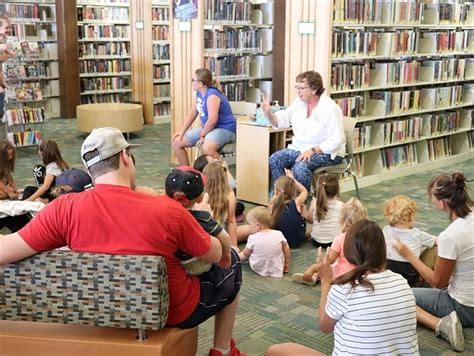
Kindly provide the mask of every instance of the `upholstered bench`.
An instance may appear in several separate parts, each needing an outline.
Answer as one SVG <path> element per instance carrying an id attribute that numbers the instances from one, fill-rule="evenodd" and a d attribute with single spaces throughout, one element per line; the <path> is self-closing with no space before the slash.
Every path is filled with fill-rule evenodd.
<path id="1" fill-rule="evenodd" d="M 115 127 L 120 129 L 123 133 L 127 133 L 139 131 L 143 129 L 143 112 L 142 105 L 129 103 L 97 103 L 95 104 L 85 104 L 77 106 L 76 110 L 77 118 L 77 127 L 80 132 L 90 133 L 94 128 L 105 127 Z"/>
<path id="2" fill-rule="evenodd" d="M 168 315 L 168 288 L 166 266 L 163 258 L 158 256 L 131 256 L 79 253 L 67 251 L 48 251 L 17 262 L 0 267 L 0 355 L 65 355 L 69 356 L 138 355 L 195 355 L 197 348 L 197 328 L 191 329 L 164 328 Z"/>

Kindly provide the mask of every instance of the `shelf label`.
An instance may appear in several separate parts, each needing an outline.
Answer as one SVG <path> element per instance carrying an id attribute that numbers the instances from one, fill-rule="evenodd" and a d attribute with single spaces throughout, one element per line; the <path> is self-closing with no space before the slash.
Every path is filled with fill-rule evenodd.
<path id="1" fill-rule="evenodd" d="M 298 25 L 298 30 L 299 34 L 315 34 L 315 22 L 299 22 Z"/>

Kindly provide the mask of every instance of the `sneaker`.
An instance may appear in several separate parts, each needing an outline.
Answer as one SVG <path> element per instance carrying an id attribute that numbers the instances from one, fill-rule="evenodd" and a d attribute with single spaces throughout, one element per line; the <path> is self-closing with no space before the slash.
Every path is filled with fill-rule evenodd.
<path id="1" fill-rule="evenodd" d="M 455 310 L 448 315 L 442 318 L 438 324 L 435 334 L 439 337 L 449 342 L 453 350 L 459 352 L 464 350 L 465 345 L 462 327 L 461 323 Z"/>
<path id="2" fill-rule="evenodd" d="M 231 341 L 230 350 L 228 354 L 230 356 L 248 356 L 248 354 L 246 353 L 240 352 L 240 350 L 236 347 L 235 342 L 235 341 L 232 337 Z M 222 352 L 213 348 L 213 349 L 210 350 L 208 355 L 211 356 L 223 356 Z"/>
<path id="3" fill-rule="evenodd" d="M 304 280 L 303 277 L 303 273 L 294 273 L 292 276 L 292 280 L 297 283 L 304 284 L 311 286 L 315 286 L 317 282 L 317 274 L 314 274 L 312 279 L 309 281 Z"/>

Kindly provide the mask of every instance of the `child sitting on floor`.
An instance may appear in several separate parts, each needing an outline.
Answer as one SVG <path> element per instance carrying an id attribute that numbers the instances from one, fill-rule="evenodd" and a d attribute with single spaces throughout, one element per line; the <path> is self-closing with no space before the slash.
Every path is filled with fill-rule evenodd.
<path id="1" fill-rule="evenodd" d="M 319 176 L 315 189 L 316 193 L 316 197 L 312 201 L 310 208 L 307 215 L 307 222 L 313 224 L 311 232 L 312 241 L 315 246 L 325 248 L 330 247 L 335 236 L 339 235 L 341 232 L 339 221 L 340 212 L 344 203 L 339 200 L 339 182 L 337 176 L 332 174 L 324 174 Z"/>
<path id="2" fill-rule="evenodd" d="M 194 210 L 192 209 L 195 203 L 201 203 L 204 196 L 204 176 L 199 172 L 190 167 L 183 166 L 172 169 L 165 181 L 165 191 L 168 196 L 182 204 L 194 217 L 203 228 L 209 234 L 218 238 L 222 245 L 222 258 L 220 262 L 221 267 L 225 268 L 229 268 L 231 263 L 231 249 L 230 238 L 228 234 L 212 217 L 208 211 Z M 211 264 L 200 260 L 196 257 L 188 255 L 182 251 L 178 251 L 176 255 L 181 261 L 181 263 L 189 275 L 196 276 L 206 272 L 211 268 Z"/>
<path id="3" fill-rule="evenodd" d="M 256 207 L 249 212 L 247 218 L 251 235 L 249 237 L 245 248 L 239 254 L 241 262 L 249 258 L 250 268 L 259 275 L 283 278 L 283 274 L 288 272 L 291 254 L 288 244 L 281 231 L 270 229 L 272 218 L 266 207 Z"/>
<path id="4" fill-rule="evenodd" d="M 352 225 L 363 219 L 367 219 L 367 211 L 360 201 L 356 198 L 352 198 L 344 204 L 341 211 L 339 222 L 341 227 L 342 233 L 334 238 L 334 240 L 329 250 L 329 261 L 333 268 L 333 277 L 334 279 L 348 272 L 354 268 L 352 264 L 348 262 L 344 255 L 344 251 L 343 249 L 346 233 Z M 321 264 L 317 262 L 308 268 L 304 273 L 296 273 L 292 275 L 293 281 L 313 286 L 316 284 L 318 276 L 317 275 L 317 271 Z M 320 255 L 320 251 L 319 249 L 318 255 Z"/>
<path id="5" fill-rule="evenodd" d="M 398 195 L 386 201 L 383 206 L 385 218 L 389 224 L 383 228 L 387 249 L 387 268 L 396 273 L 398 273 L 406 279 L 411 287 L 415 287 L 420 285 L 420 278 L 419 274 L 407 259 L 401 256 L 394 248 L 393 244 L 397 238 L 405 244 L 415 256 L 419 258 L 424 251 L 433 247 L 436 243 L 437 237 L 422 231 L 414 227 L 416 210 L 416 202 L 406 196 Z M 434 266 L 434 260 L 431 264 Z"/>

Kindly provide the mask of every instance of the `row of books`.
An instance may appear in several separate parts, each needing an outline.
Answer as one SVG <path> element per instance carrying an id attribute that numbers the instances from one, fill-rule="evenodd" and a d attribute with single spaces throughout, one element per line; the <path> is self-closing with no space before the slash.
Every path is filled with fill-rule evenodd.
<path id="1" fill-rule="evenodd" d="M 23 39 L 28 40 L 47 41 L 56 40 L 56 23 L 17 23 L 11 25 L 11 36 L 20 40 Z"/>
<path id="2" fill-rule="evenodd" d="M 31 20 L 45 20 L 54 18 L 53 7 L 47 6 L 44 4 L 29 4 L 7 3 L 0 3 L 0 13 L 9 14 L 9 17 L 14 19 Z"/>
<path id="3" fill-rule="evenodd" d="M 418 161 L 417 149 L 416 144 L 406 144 L 406 145 L 387 148 L 381 150 L 382 167 L 386 170 L 391 170 L 416 165 Z"/>
<path id="4" fill-rule="evenodd" d="M 58 76 L 58 62 L 31 62 L 27 64 L 14 64 L 10 62 L 4 65 L 4 74 L 7 81 L 19 80 L 36 79 L 40 79 L 43 77 L 47 77 Z"/>
<path id="5" fill-rule="evenodd" d="M 252 4 L 250 1 L 228 2 L 224 2 L 220 0 L 203 0 L 204 14 L 204 21 L 219 21 L 242 22 L 250 22 L 252 10 Z"/>
<path id="6" fill-rule="evenodd" d="M 109 38 L 130 38 L 130 26 L 128 25 L 78 25 L 78 39 L 86 39 Z"/>
<path id="7" fill-rule="evenodd" d="M 443 134 L 444 133 L 456 131 L 460 125 L 460 111 L 447 111 L 449 112 L 440 113 L 429 115 L 430 123 L 430 131 L 431 135 Z"/>
<path id="8" fill-rule="evenodd" d="M 111 42 L 103 43 L 105 42 L 97 43 L 90 42 L 88 43 L 79 43 L 78 48 L 79 53 L 79 57 L 88 56 L 113 55 L 126 56 L 130 54 L 130 46 L 129 42 Z"/>
<path id="9" fill-rule="evenodd" d="M 463 87 L 462 85 L 452 86 L 400 91 L 373 91 L 365 95 L 356 95 L 348 97 L 339 98 L 335 98 L 336 103 L 341 107 L 344 116 L 357 117 L 368 115 L 380 116 L 397 114 L 417 110 L 422 110 L 446 108 L 461 104 L 463 100 L 463 92 L 465 89 L 467 95 L 471 95 L 470 91 L 474 90 L 468 84 Z"/>
<path id="10" fill-rule="evenodd" d="M 436 32 L 432 32 L 413 30 L 401 30 L 381 32 L 360 30 L 356 29 L 352 30 L 334 29 L 332 37 L 332 57 L 335 58 L 351 56 L 390 56 L 405 55 L 428 54 L 436 54 L 452 52 L 463 52 L 468 51 L 470 31 L 466 30 L 443 30 Z"/>
<path id="11" fill-rule="evenodd" d="M 259 50 L 261 45 L 261 31 L 254 28 L 232 28 L 219 31 L 204 31 L 204 49 L 227 49 L 248 50 Z"/>
<path id="12" fill-rule="evenodd" d="M 83 104 L 98 103 L 113 103 L 126 102 L 130 102 L 131 98 L 131 94 L 127 92 L 125 93 L 114 93 L 100 94 L 82 95 L 81 98 L 81 103 Z"/>
<path id="13" fill-rule="evenodd" d="M 153 59 L 157 60 L 170 59 L 170 45 L 168 44 L 160 45 L 162 44 L 154 44 L 153 47 Z"/>
<path id="14" fill-rule="evenodd" d="M 372 127 L 370 125 L 368 126 L 357 126 L 354 128 L 353 137 L 353 144 L 354 150 L 361 150 L 366 148 L 370 146 L 371 140 L 371 131 Z"/>
<path id="15" fill-rule="evenodd" d="M 169 21 L 170 19 L 170 11 L 169 7 L 152 7 L 152 21 Z"/>
<path id="16" fill-rule="evenodd" d="M 430 24 L 447 23 L 465 23 L 469 12 L 473 10 L 474 6 L 471 2 L 465 2 L 455 1 L 428 3 L 417 0 L 335 0 L 334 5 L 334 22 L 341 23 L 358 23 L 362 24 L 366 23 L 385 24 L 417 24 L 426 23 Z"/>
<path id="17" fill-rule="evenodd" d="M 29 130 L 31 129 L 20 132 L 8 132 L 7 135 L 8 140 L 15 146 L 18 146 L 37 145 L 42 142 L 41 141 L 41 132 L 37 130 Z"/>
<path id="18" fill-rule="evenodd" d="M 154 96 L 155 98 L 166 97 L 170 97 L 171 95 L 171 86 L 168 84 L 154 84 L 153 89 Z"/>
<path id="19" fill-rule="evenodd" d="M 430 161 L 432 161 L 443 158 L 448 157 L 452 155 L 451 144 L 451 137 L 446 137 L 438 138 L 427 141 L 428 145 L 428 156 Z"/>
<path id="20" fill-rule="evenodd" d="M 220 88 L 221 90 L 228 99 L 232 101 L 245 101 L 246 99 L 246 87 L 245 83 L 241 82 L 233 82 L 231 83 L 222 83 Z"/>
<path id="21" fill-rule="evenodd" d="M 129 9 L 125 7 L 105 7 L 89 6 L 85 5 L 81 7 L 77 7 L 77 21 L 92 20 L 96 20 L 119 21 L 129 21 Z"/>
<path id="22" fill-rule="evenodd" d="M 216 77 L 237 76 L 249 76 L 249 69 L 251 58 L 247 56 L 240 57 L 238 56 L 226 56 L 222 57 L 204 57 L 204 67 L 210 70 Z"/>
<path id="23" fill-rule="evenodd" d="M 45 121 L 45 112 L 43 107 L 32 107 L 26 106 L 20 109 L 10 109 L 5 111 L 6 118 L 6 122 L 8 126 L 23 124 L 34 123 L 40 123 Z"/>
<path id="24" fill-rule="evenodd" d="M 80 83 L 81 92 L 87 91 L 104 90 L 111 90 L 130 89 L 130 78 L 126 77 L 103 77 L 99 78 L 81 78 Z"/>
<path id="25" fill-rule="evenodd" d="M 156 25 L 158 26 L 153 26 L 152 31 L 152 40 L 155 41 L 165 41 L 169 39 L 170 30 L 169 32 L 169 26 L 163 25 Z"/>
<path id="26" fill-rule="evenodd" d="M 410 140 L 416 140 L 420 138 L 421 133 L 423 125 L 423 118 L 418 116 L 403 120 L 390 120 L 383 123 L 383 135 L 384 139 L 383 141 L 385 145 L 404 142 Z"/>
<path id="27" fill-rule="evenodd" d="M 42 100 L 42 92 L 41 87 L 39 83 L 31 83 L 22 83 L 17 86 L 10 85 L 7 90 L 7 94 L 8 98 L 13 99 L 17 101 L 35 101 Z"/>
<path id="28" fill-rule="evenodd" d="M 155 65 L 153 71 L 154 69 L 154 73 L 153 78 L 156 79 L 169 79 L 171 75 L 171 71 L 170 66 L 169 64 L 166 64 L 162 65 Z"/>
<path id="29" fill-rule="evenodd" d="M 429 82 L 466 79 L 466 64 L 469 72 L 474 76 L 474 58 L 445 58 L 437 60 L 401 60 L 393 62 L 374 62 L 332 63 L 331 82 L 332 90 L 343 90 L 376 87 L 390 85 L 413 84 L 421 82 Z"/>
<path id="30" fill-rule="evenodd" d="M 170 103 L 159 103 L 154 105 L 154 116 L 165 116 L 170 115 L 171 111 L 171 107 Z"/>
<path id="31" fill-rule="evenodd" d="M 109 59 L 111 60 L 103 59 L 92 59 L 90 60 L 83 60 L 79 61 L 79 73 L 112 73 L 127 72 L 131 71 L 131 59 Z"/>
<path id="32" fill-rule="evenodd" d="M 112 5 L 116 4 L 120 5 L 129 4 L 129 0 L 77 0 L 77 4 L 80 5 L 85 5 L 89 4 L 94 5 L 101 4 L 108 5 Z"/>

